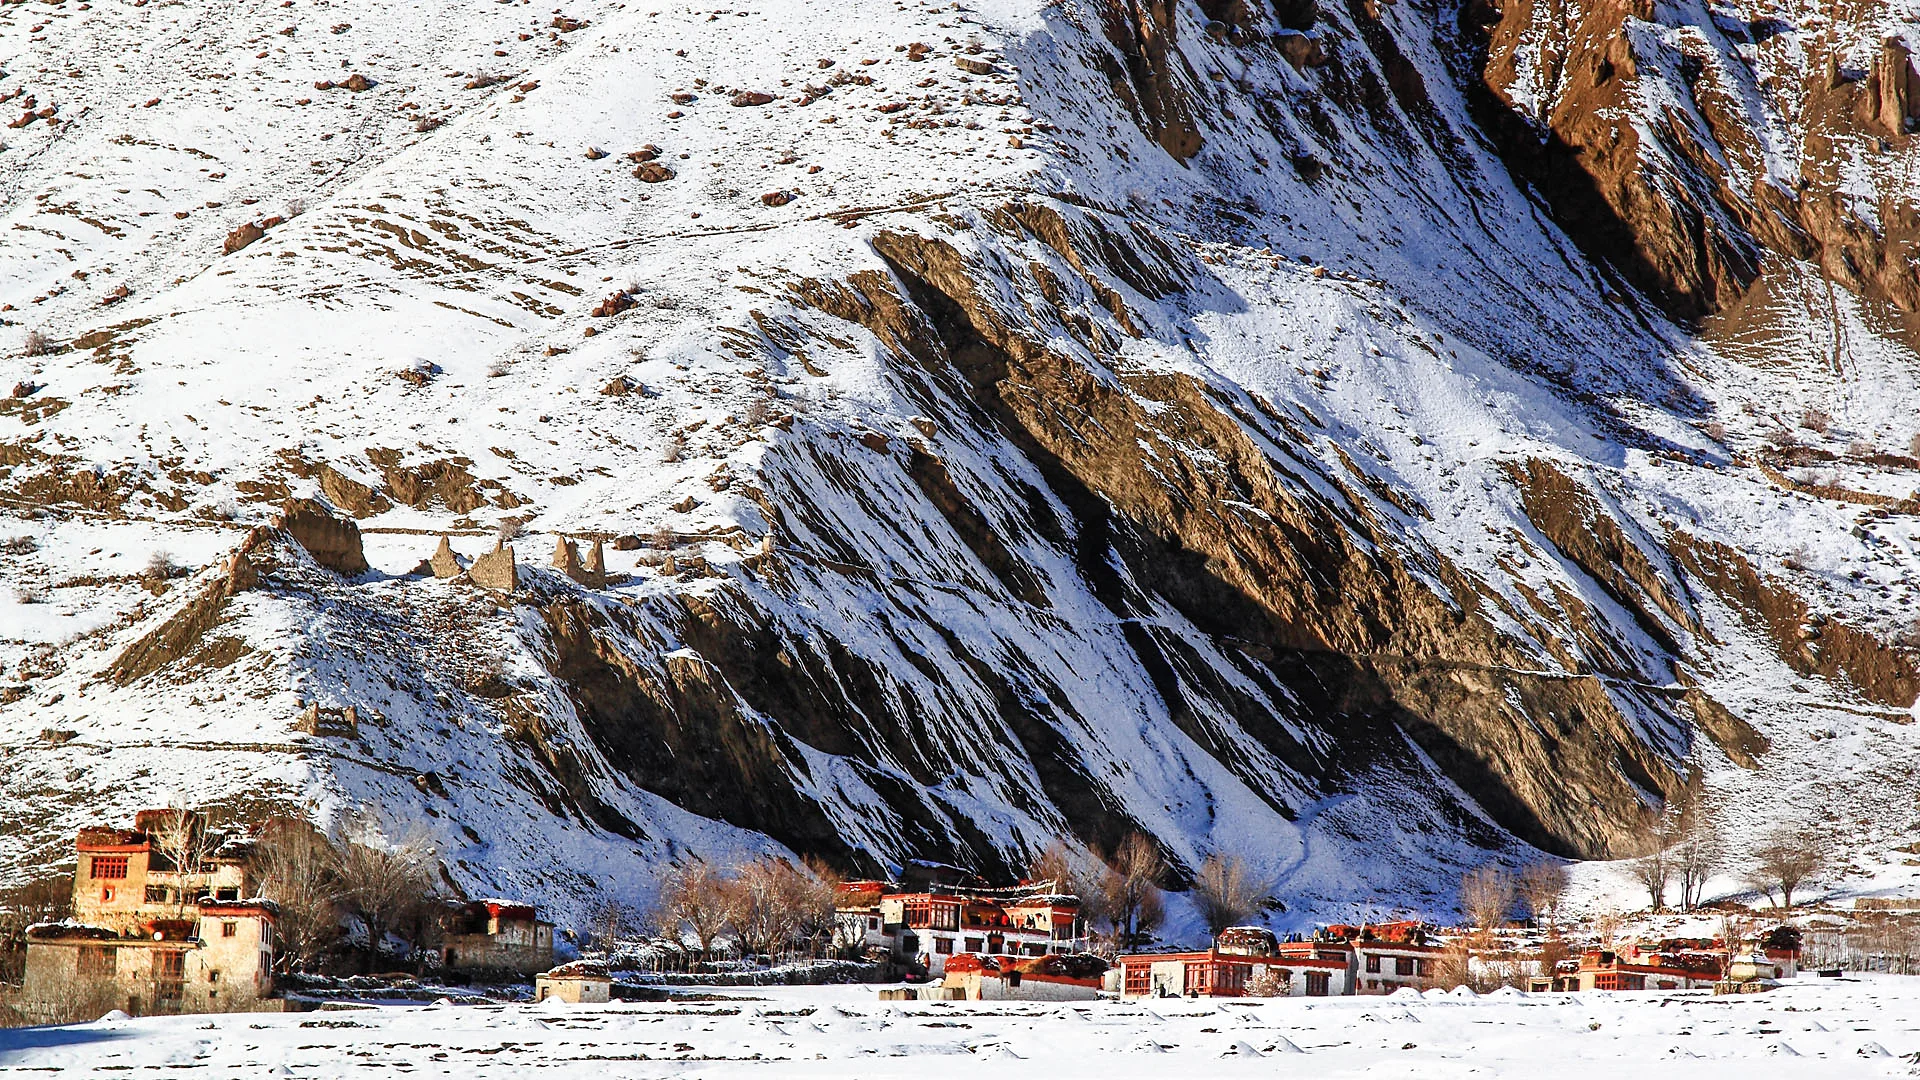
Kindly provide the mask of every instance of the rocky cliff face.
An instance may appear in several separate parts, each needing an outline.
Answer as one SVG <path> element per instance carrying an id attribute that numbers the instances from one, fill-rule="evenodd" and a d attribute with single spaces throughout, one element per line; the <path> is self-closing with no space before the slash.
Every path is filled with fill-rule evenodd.
<path id="1" fill-rule="evenodd" d="M 1147 831 L 1182 877 L 1211 851 L 1236 851 L 1273 879 L 1301 922 L 1379 901 L 1441 911 L 1460 867 L 1490 858 L 1629 856 L 1676 793 L 1703 788 L 1745 829 L 1766 823 L 1757 788 L 1830 793 L 1836 761 L 1891 776 L 1920 753 L 1899 723 L 1918 686 L 1906 637 L 1912 375 L 1899 312 L 1914 309 L 1899 173 L 1913 70 L 1872 11 L 1810 29 L 1802 16 L 1543 4 L 1008 3 L 972 10 L 892 8 L 705 20 L 586 6 L 537 29 L 512 12 L 446 12 L 454 37 L 527 67 L 519 81 L 425 84 L 402 56 L 331 98 L 286 75 L 346 46 L 292 37 L 252 73 L 276 131 L 206 130 L 194 209 L 165 217 L 119 190 L 192 157 L 88 112 L 126 87 L 83 84 L 17 186 L 6 297 L 51 342 L 0 414 L 0 491 L 17 513 L 3 559 L 30 602 L 0 608 L 7 690 L 0 855 L 23 868 L 82 818 L 181 785 L 228 806 L 377 804 L 439 832 L 452 881 L 485 890 L 644 886 L 659 863 L 744 848 L 814 853 L 865 872 L 920 854 L 1007 870 L 1055 836 L 1091 851 Z M 157 35 L 150 12 L 65 25 L 69 52 Z M 230 207 L 299 195 L 306 207 L 224 254 Z M 1915 830 L 1911 806 L 1860 826 L 1866 862 Z M 540 565 L 569 539 L 613 549 L 593 575 Z M 396 9 L 364 0 L 350 30 L 399 41 Z M 393 125 L 361 103 L 386 95 L 437 121 Z M 313 705 L 356 711 L 353 729 L 298 722 Z M 158 546 L 190 571 L 140 568 Z"/>
<path id="2" fill-rule="evenodd" d="M 1842 287 L 1912 312 L 1920 300 L 1912 271 L 1916 213 L 1909 188 L 1896 177 L 1920 109 L 1910 90 L 1916 75 L 1896 11 L 1878 4 L 1804 5 L 1747 4 L 1721 10 L 1686 4 L 1605 4 L 1574 9 L 1555 3 L 1479 3 L 1467 17 L 1483 59 L 1491 128 L 1583 247 L 1617 264 L 1677 317 L 1694 319 L 1735 304 L 1774 259 L 1806 261 Z"/>

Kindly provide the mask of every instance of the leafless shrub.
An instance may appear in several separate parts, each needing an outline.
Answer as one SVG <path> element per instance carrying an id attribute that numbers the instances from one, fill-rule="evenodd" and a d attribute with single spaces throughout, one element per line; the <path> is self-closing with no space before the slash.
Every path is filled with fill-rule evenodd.
<path id="1" fill-rule="evenodd" d="M 517 517 L 502 518 L 496 525 L 495 530 L 496 540 L 502 544 L 512 541 L 522 535 L 524 531 L 524 521 Z"/>
<path id="2" fill-rule="evenodd" d="M 768 399 L 764 397 L 755 397 L 748 405 L 745 412 L 745 423 L 750 429 L 758 430 L 767 424 L 771 415 L 771 405 Z"/>
<path id="3" fill-rule="evenodd" d="M 24 605 L 32 605 L 44 603 L 46 598 L 44 593 L 31 586 L 22 586 L 14 589 L 14 597 L 17 604 Z"/>
<path id="4" fill-rule="evenodd" d="M 1920 458 L 1920 433 L 1917 433 L 1910 438 L 1907 447 L 1908 455 L 1916 458 Z"/>
<path id="5" fill-rule="evenodd" d="M 651 534 L 650 541 L 653 548 L 660 551 L 669 551 L 675 546 L 676 538 L 674 532 L 668 527 L 663 525 Z"/>
<path id="6" fill-rule="evenodd" d="M 293 198 L 287 202 L 283 216 L 290 220 L 305 213 L 308 209 L 306 201 L 300 198 Z"/>
<path id="7" fill-rule="evenodd" d="M 52 350 L 52 343 L 45 334 L 36 329 L 28 331 L 23 340 L 22 347 L 22 356 L 33 357 L 44 355 Z"/>
<path id="8" fill-rule="evenodd" d="M 505 359 L 496 359 L 489 364 L 486 373 L 488 378 L 497 378 L 505 376 L 510 371 L 510 367 Z"/>
<path id="9" fill-rule="evenodd" d="M 1717 442 L 1723 442 L 1726 438 L 1726 429 L 1724 424 L 1716 420 L 1705 425 L 1704 431 L 1707 436 Z"/>
<path id="10" fill-rule="evenodd" d="M 413 122 L 413 130 L 418 133 L 424 133 L 432 131 L 444 125 L 446 120 L 439 115 L 423 114 L 415 118 Z"/>
<path id="11" fill-rule="evenodd" d="M 1264 969 L 1257 974 L 1248 979 L 1245 986 L 1245 993 L 1252 997 L 1277 997 L 1287 995 L 1289 987 L 1287 980 L 1283 980 L 1271 969 Z"/>
<path id="12" fill-rule="evenodd" d="M 678 308 L 679 302 L 677 298 L 669 294 L 659 294 L 652 299 L 652 304 L 656 309 L 665 310 L 672 310 Z"/>
<path id="13" fill-rule="evenodd" d="M 164 581 L 174 576 L 179 568 L 170 553 L 163 550 L 157 550 L 150 555 L 145 567 L 144 574 L 148 579 L 155 581 Z"/>
<path id="14" fill-rule="evenodd" d="M 1831 422 L 1831 416 L 1826 410 L 1814 407 L 1809 407 L 1803 410 L 1799 422 L 1799 426 L 1823 435 L 1828 432 Z"/>
<path id="15" fill-rule="evenodd" d="M 1847 448 L 1847 454 L 1851 457 L 1861 459 L 1870 458 L 1878 454 L 1878 449 L 1871 443 L 1863 439 L 1855 439 L 1850 442 Z"/>
<path id="16" fill-rule="evenodd" d="M 38 541 L 31 535 L 22 534 L 6 538 L 0 542 L 0 553 L 19 555 L 29 554 L 38 550 L 39 546 Z"/>
<path id="17" fill-rule="evenodd" d="M 684 459 L 688 441 L 685 433 L 676 431 L 669 439 L 668 443 L 663 452 L 662 459 L 664 463 L 676 463 Z"/>
<path id="18" fill-rule="evenodd" d="M 1791 431 L 1783 427 L 1769 432 L 1766 436 L 1767 443 L 1778 450 L 1790 450 L 1801 445 L 1797 436 Z"/>

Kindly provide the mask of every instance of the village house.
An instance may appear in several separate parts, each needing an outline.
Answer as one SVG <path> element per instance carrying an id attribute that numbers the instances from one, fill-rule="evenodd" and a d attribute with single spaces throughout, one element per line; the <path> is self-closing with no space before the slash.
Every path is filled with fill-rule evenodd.
<path id="1" fill-rule="evenodd" d="M 606 964 L 598 962 L 581 960 L 558 966 L 537 976 L 535 980 L 535 1002 L 555 1000 L 571 1004 L 608 1003 L 611 999 L 612 980 Z"/>
<path id="2" fill-rule="evenodd" d="M 65 922 L 29 927 L 21 1001 L 27 1015 L 51 1017 L 56 1011 L 101 1006 L 136 1014 L 243 1010 L 271 996 L 277 908 L 269 901 L 241 898 L 251 890 L 247 872 L 248 842 L 208 831 L 204 817 L 180 811 L 142 811 L 134 829 L 88 828 L 78 834 L 73 892 L 74 916 Z"/>
<path id="3" fill-rule="evenodd" d="M 890 882 L 854 881 L 840 884 L 835 895 L 838 936 L 843 944 L 882 953 L 896 963 L 923 969 L 934 978 L 944 974 L 949 957 L 965 954 L 1037 957 L 1086 951 L 1086 930 L 1076 897 L 1058 894 L 1050 882 L 995 889 L 978 884 L 926 882 L 923 889 L 909 892 Z"/>
<path id="4" fill-rule="evenodd" d="M 1445 948 L 1428 942 L 1425 925 L 1413 920 L 1380 924 L 1328 926 L 1316 934 L 1317 940 L 1344 943 L 1354 952 L 1354 993 L 1389 994 L 1402 987 L 1424 988 L 1431 983 Z"/>
<path id="5" fill-rule="evenodd" d="M 1664 990 L 1710 988 L 1724 976 L 1725 953 L 1682 947 L 1662 951 L 1658 948 L 1633 945 L 1620 950 L 1599 949 L 1587 950 L 1580 958 L 1576 972 L 1577 990 Z"/>
<path id="6" fill-rule="evenodd" d="M 1343 996 L 1352 993 L 1353 951 L 1343 942 L 1279 942 L 1269 930 L 1257 927 L 1235 927 L 1222 931 L 1208 951 L 1129 955 L 1120 957 L 1122 998 L 1169 997 L 1242 997 L 1253 991 L 1278 996 Z"/>
<path id="7" fill-rule="evenodd" d="M 227 902 L 252 894 L 247 868 L 252 846 L 246 837 L 232 837 L 209 830 L 202 813 L 173 810 L 140 810 L 132 830 L 103 827 L 82 828 L 77 837 L 73 920 L 79 923 L 135 933 L 149 920 L 160 918 L 191 918 L 187 911 L 202 895 Z"/>
<path id="8" fill-rule="evenodd" d="M 553 924 L 539 919 L 533 904 L 501 899 L 484 899 L 462 904 L 448 912 L 441 949 L 442 966 L 449 971 L 486 974 L 536 975 L 553 967 Z"/>
<path id="9" fill-rule="evenodd" d="M 961 954 L 950 957 L 945 964 L 942 985 L 951 1000 L 1021 1000 L 1052 1001 L 1092 1000 L 1098 998 L 1107 964 L 1093 956 L 988 956 Z"/>

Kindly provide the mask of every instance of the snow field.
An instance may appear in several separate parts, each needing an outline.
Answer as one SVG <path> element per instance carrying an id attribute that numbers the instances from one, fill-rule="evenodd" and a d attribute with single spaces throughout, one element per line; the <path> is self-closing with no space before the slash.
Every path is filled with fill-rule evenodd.
<path id="1" fill-rule="evenodd" d="M 410 1076 L 811 1077 L 935 1079 L 978 1076 L 981 1069 L 1050 1077 L 1315 1076 L 1636 1078 L 1800 1078 L 1908 1076 L 1920 1044 L 1920 980 L 1884 977 L 1842 981 L 1802 980 L 1769 994 L 1718 998 L 1700 992 L 1538 995 L 1506 990 L 1483 998 L 1433 991 L 1367 998 L 1069 1003 L 882 1003 L 870 987 L 770 987 L 711 1002 L 385 1007 L 297 1014 L 237 1014 L 140 1019 L 0 1032 L 0 1075 L 125 1075 L 346 1077 L 392 1068 Z"/>

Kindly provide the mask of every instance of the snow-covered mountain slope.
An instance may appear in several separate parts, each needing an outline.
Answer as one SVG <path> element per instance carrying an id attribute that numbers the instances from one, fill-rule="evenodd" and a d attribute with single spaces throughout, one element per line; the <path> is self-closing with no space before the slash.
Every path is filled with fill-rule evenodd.
<path id="1" fill-rule="evenodd" d="M 1862 874 L 1914 837 L 1911 599 L 1914 373 L 1896 307 L 1837 288 L 1797 251 L 1693 333 L 1677 329 L 1597 252 L 1607 244 L 1487 118 L 1503 39 L 1449 6 L 1216 3 L 765 4 L 753 10 L 609 4 L 121 3 L 0 6 L 0 92 L 34 119 L 6 133 L 0 297 L 11 347 L 41 334 L 54 349 L 8 361 L 28 392 L 0 403 L 0 499 L 9 508 L 0 643 L 0 861 L 14 877 L 59 854 L 75 825 L 169 797 L 327 814 L 363 802 L 434 832 L 459 886 L 584 898 L 596 887 L 643 887 L 664 860 L 773 846 L 870 869 L 918 854 L 1001 868 L 1058 835 L 1091 848 L 1144 828 L 1182 872 L 1216 849 L 1244 855 L 1305 921 L 1370 905 L 1444 912 L 1460 867 L 1491 858 L 1630 855 L 1664 799 L 1702 783 L 1742 830 L 1819 805 L 1853 828 Z M 359 521 L 368 572 L 342 576 L 270 523 L 286 499 L 312 497 Z M 416 571 L 443 532 L 466 559 L 488 551 L 501 522 L 517 527 L 522 589 L 510 598 Z M 560 536 L 611 541 L 604 589 L 544 569 Z M 359 712 L 358 732 L 297 730 L 310 702 Z M 159 549 L 194 572 L 159 584 L 143 570 Z M 1756 122 L 1798 132 L 1796 116 L 1756 101 Z M 1705 13 L 1654 12 L 1675 35 Z"/>

